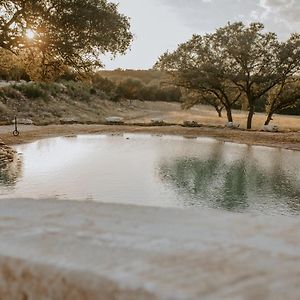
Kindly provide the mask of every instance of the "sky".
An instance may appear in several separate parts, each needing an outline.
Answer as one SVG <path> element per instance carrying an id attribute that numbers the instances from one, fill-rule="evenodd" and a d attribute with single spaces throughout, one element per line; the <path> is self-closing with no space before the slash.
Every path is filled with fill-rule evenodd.
<path id="1" fill-rule="evenodd" d="M 190 39 L 193 34 L 202 34 L 214 32 L 216 28 L 222 27 L 229 22 L 242 21 L 247 24 L 254 22 L 261 22 L 265 24 L 266 30 L 271 31 L 276 33 L 280 39 L 287 39 L 292 32 L 300 32 L 300 0 L 111 0 L 111 2 L 119 3 L 119 11 L 124 14 L 130 17 L 131 30 L 134 35 L 134 40 L 129 51 L 123 56 L 118 56 L 113 60 L 109 57 L 103 57 L 102 59 L 107 69 L 114 69 L 118 68 L 129 69 L 147 69 L 151 68 L 157 60 L 159 56 L 168 50 L 171 51 L 177 48 L 178 44 L 182 43 Z"/>

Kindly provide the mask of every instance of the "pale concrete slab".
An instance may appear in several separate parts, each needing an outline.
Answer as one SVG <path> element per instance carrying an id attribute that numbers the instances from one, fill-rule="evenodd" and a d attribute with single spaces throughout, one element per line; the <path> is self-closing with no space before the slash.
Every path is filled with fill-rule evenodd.
<path id="1" fill-rule="evenodd" d="M 228 299 L 232 300 L 243 299 L 273 299 L 300 299 L 300 218 L 255 216 L 189 209 L 185 210 L 128 206 L 82 202 L 41 200 L 0 200 L 0 300 L 42 300 L 46 299 L 65 300 L 83 300 L 98 299 L 102 300 L 167 299 Z"/>

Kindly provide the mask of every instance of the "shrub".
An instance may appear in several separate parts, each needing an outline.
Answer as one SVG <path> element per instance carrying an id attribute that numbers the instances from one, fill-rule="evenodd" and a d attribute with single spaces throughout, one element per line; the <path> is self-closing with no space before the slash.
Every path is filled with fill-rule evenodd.
<path id="1" fill-rule="evenodd" d="M 61 85 L 57 83 L 53 82 L 55 83 L 40 83 L 38 84 L 40 88 L 41 88 L 46 92 L 49 94 L 50 94 L 55 97 L 61 93 L 63 89 Z"/>
<path id="2" fill-rule="evenodd" d="M 20 92 L 16 90 L 16 89 L 11 86 L 8 86 L 0 88 L 0 97 L 4 99 L 8 98 L 15 99 L 19 99 L 20 97 Z"/>
<path id="3" fill-rule="evenodd" d="M 47 98 L 48 95 L 47 94 L 45 90 L 38 84 L 33 83 L 30 83 L 26 84 L 14 85 L 14 88 L 18 90 L 24 94 L 27 97 L 31 99 L 42 98 Z"/>
<path id="4" fill-rule="evenodd" d="M 85 101 L 89 101 L 91 97 L 91 90 L 90 92 L 91 87 L 87 84 L 83 82 L 65 81 L 63 84 L 66 86 L 67 90 L 67 94 L 74 100 Z"/>
<path id="5" fill-rule="evenodd" d="M 9 111 L 7 107 L 4 103 L 0 102 L 0 115 L 7 115 Z"/>

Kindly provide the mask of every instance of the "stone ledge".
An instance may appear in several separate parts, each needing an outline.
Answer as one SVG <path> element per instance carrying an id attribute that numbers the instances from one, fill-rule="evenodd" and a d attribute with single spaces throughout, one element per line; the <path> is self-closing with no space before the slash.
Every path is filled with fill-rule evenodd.
<path id="1" fill-rule="evenodd" d="M 42 300 L 46 299 L 65 300 L 92 300 L 180 299 L 300 299 L 300 222 L 298 218 L 255 216 L 225 213 L 213 211 L 154 208 L 83 202 L 40 200 L 0 200 L 0 300 Z"/>

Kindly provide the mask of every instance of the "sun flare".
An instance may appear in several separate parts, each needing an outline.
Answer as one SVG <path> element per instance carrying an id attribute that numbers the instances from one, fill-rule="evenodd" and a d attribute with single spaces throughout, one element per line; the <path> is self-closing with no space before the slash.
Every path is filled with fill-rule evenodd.
<path id="1" fill-rule="evenodd" d="M 32 29 L 27 29 L 26 31 L 26 35 L 28 39 L 34 39 L 36 35 L 35 31 L 31 30 Z"/>

